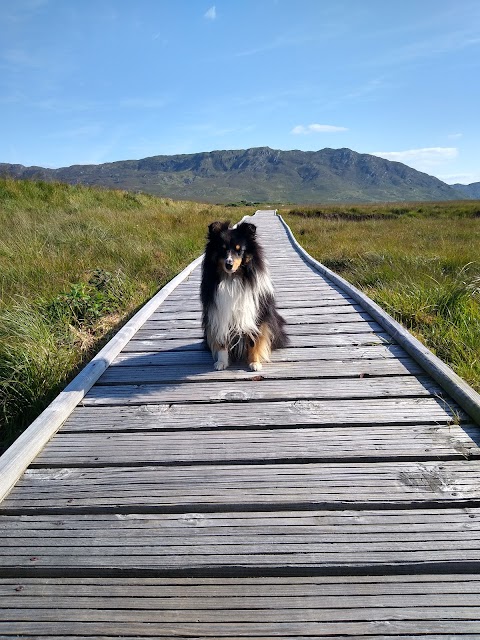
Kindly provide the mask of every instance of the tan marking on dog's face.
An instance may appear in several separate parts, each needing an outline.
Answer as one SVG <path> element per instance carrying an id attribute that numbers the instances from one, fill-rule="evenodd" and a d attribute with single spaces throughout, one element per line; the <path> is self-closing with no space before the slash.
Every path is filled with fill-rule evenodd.
<path id="1" fill-rule="evenodd" d="M 234 256 L 233 259 L 233 267 L 231 271 L 234 272 L 241 266 L 242 260 L 241 256 Z"/>
<path id="2" fill-rule="evenodd" d="M 225 273 L 232 274 L 238 270 L 242 263 L 242 257 L 233 253 L 229 251 L 225 258 L 220 258 L 218 262 L 219 269 L 224 271 Z"/>

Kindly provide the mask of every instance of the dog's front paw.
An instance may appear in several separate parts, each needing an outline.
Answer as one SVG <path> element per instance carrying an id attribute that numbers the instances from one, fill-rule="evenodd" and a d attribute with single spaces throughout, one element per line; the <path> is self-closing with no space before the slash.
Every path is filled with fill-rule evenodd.
<path id="1" fill-rule="evenodd" d="M 262 364 L 259 362 L 253 362 L 249 364 L 249 366 L 250 370 L 255 371 L 260 371 L 262 368 Z"/>
<path id="2" fill-rule="evenodd" d="M 229 363 L 229 359 L 228 350 L 224 349 L 219 349 L 216 354 L 217 359 L 214 363 L 214 368 L 219 371 L 224 370 L 228 367 Z"/>

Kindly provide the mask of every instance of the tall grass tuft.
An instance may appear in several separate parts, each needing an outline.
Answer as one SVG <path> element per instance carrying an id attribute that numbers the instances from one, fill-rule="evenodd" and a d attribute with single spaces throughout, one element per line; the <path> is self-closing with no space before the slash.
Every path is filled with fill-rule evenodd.
<path id="1" fill-rule="evenodd" d="M 1 419 L 4 425 L 3 438 L 8 441 L 12 439 L 18 429 L 25 426 L 41 411 L 45 404 L 55 395 L 79 360 L 78 354 L 75 352 L 73 334 L 69 334 L 68 327 L 55 327 L 41 310 L 24 300 L 0 311 L 0 397 Z"/>

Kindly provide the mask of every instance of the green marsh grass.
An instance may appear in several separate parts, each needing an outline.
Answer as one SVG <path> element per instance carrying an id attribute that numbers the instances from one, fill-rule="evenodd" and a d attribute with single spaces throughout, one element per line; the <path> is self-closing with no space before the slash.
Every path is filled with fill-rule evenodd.
<path id="1" fill-rule="evenodd" d="M 447 363 L 476 390 L 480 392 L 480 202 L 472 201 L 442 203 L 415 203 L 376 205 L 306 207 L 281 211 L 298 240 L 311 255 L 361 289 Z"/>
<path id="2" fill-rule="evenodd" d="M 238 219 L 254 210 L 250 207 L 234 209 L 190 202 L 176 202 L 147 195 L 70 185 L 0 179 L 0 374 L 0 448 L 5 448 L 24 429 L 134 311 L 203 251 L 207 225 L 215 219 Z"/>

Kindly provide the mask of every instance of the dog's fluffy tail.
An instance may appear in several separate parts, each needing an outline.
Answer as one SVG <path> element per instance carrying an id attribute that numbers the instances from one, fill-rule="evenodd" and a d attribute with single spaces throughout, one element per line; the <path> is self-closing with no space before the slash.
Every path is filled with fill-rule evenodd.
<path id="1" fill-rule="evenodd" d="M 274 307 L 270 312 L 269 326 L 272 334 L 272 338 L 271 349 L 279 349 L 284 348 L 288 345 L 290 341 L 288 336 L 284 328 L 286 323 L 284 319 L 278 312 Z"/>

